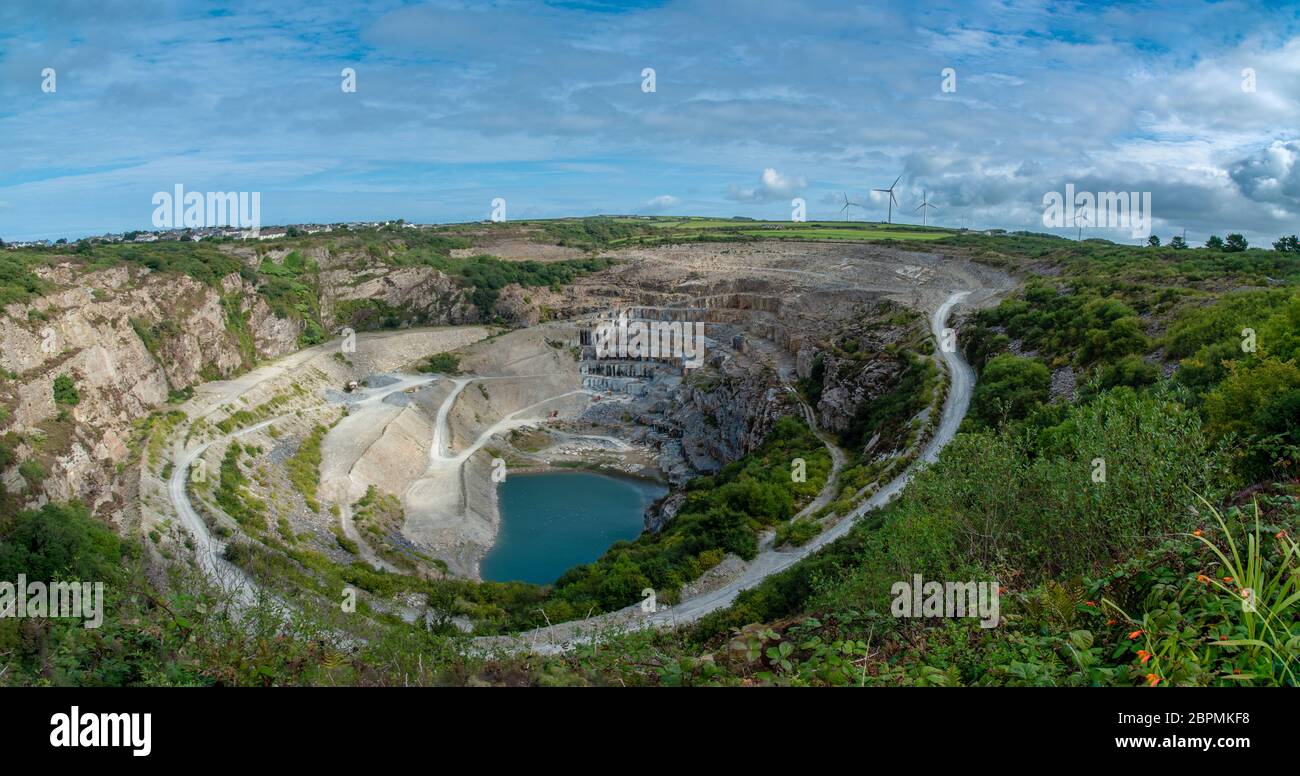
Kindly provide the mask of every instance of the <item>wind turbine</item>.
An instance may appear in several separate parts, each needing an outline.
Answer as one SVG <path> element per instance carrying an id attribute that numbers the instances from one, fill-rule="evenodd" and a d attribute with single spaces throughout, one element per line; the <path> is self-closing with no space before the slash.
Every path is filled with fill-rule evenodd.
<path id="1" fill-rule="evenodd" d="M 1076 214 L 1074 220 L 1078 233 L 1077 241 L 1081 242 L 1081 231 L 1083 226 L 1092 226 L 1088 221 L 1088 213 L 1086 209 L 1077 213 Z M 1083 219 L 1084 223 L 1080 225 L 1080 219 Z"/>
<path id="2" fill-rule="evenodd" d="M 849 200 L 846 193 L 842 193 L 844 204 L 840 212 L 842 214 L 847 211 L 851 207 L 861 207 L 860 203 L 853 202 Z"/>
<path id="3" fill-rule="evenodd" d="M 894 189 L 902 176 L 901 174 L 888 189 L 874 189 L 874 191 L 888 194 L 888 211 L 887 222 L 892 224 L 892 208 L 893 204 L 897 204 L 894 194 Z"/>
<path id="4" fill-rule="evenodd" d="M 929 209 L 933 208 L 933 209 L 937 210 L 937 208 L 928 202 L 926 193 L 923 189 L 923 202 L 914 210 L 921 210 L 923 214 L 923 226 L 926 226 L 926 219 Z"/>

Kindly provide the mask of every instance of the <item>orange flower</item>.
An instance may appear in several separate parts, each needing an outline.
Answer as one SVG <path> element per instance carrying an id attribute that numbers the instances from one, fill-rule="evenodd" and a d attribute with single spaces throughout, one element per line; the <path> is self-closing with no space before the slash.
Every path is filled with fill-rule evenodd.
<path id="1" fill-rule="evenodd" d="M 1288 535 L 1286 530 L 1282 528 L 1275 536 L 1276 539 L 1282 539 Z"/>
<path id="2" fill-rule="evenodd" d="M 1198 528 L 1192 532 L 1194 536 L 1198 537 L 1202 536 L 1202 530 Z"/>
<path id="3" fill-rule="evenodd" d="M 1149 652 L 1145 650 L 1139 650 L 1137 654 L 1138 654 L 1141 663 L 1145 665 L 1153 655 Z"/>
<path id="4" fill-rule="evenodd" d="M 1219 641 L 1225 641 L 1229 638 L 1225 635 L 1221 635 L 1217 637 Z"/>
<path id="5" fill-rule="evenodd" d="M 999 586 L 998 591 L 1000 595 L 1006 593 L 1006 588 L 1002 586 Z"/>
<path id="6" fill-rule="evenodd" d="M 1208 585 L 1211 581 L 1209 577 L 1202 574 L 1197 574 L 1196 580 L 1203 583 Z"/>
<path id="7" fill-rule="evenodd" d="M 1135 639 L 1144 632 L 1140 629 L 1134 631 L 1129 634 L 1128 638 L 1131 640 Z"/>
<path id="8" fill-rule="evenodd" d="M 1093 601 L 1088 601 L 1084 604 L 1089 607 L 1096 607 L 1096 603 Z"/>
<path id="9" fill-rule="evenodd" d="M 1112 626 L 1118 622 L 1115 618 L 1110 618 L 1107 622 L 1107 626 Z"/>
<path id="10" fill-rule="evenodd" d="M 1159 684 L 1160 678 L 1156 673 L 1151 673 L 1146 676 L 1148 686 L 1153 687 Z"/>
<path id="11" fill-rule="evenodd" d="M 1225 576 L 1224 578 L 1223 576 L 1223 581 L 1225 584 L 1233 582 L 1233 578 L 1229 576 Z"/>

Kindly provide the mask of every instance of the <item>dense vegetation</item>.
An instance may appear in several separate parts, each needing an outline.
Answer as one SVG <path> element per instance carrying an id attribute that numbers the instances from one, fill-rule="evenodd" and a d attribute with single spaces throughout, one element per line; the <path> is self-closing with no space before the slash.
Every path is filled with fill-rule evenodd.
<path id="1" fill-rule="evenodd" d="M 1295 684 L 1300 654 L 1300 553 L 1293 539 L 1300 521 L 1295 479 L 1300 403 L 1294 394 L 1300 306 L 1295 288 L 1300 264 L 1284 254 L 1247 249 L 1228 251 L 1138 248 L 1033 236 L 991 237 L 964 235 L 949 241 L 981 259 L 1030 276 L 1024 289 L 995 308 L 976 314 L 962 330 L 964 350 L 981 373 L 967 424 L 934 466 L 921 472 L 899 499 L 826 550 L 741 595 L 734 606 L 656 647 L 679 656 L 656 670 L 618 672 L 620 680 L 658 683 L 923 684 Z M 1002 625 L 985 631 L 974 619 L 901 620 L 889 615 L 890 584 L 915 572 L 928 579 L 997 580 L 1002 589 Z M 1052 394 L 1053 373 L 1073 369 L 1078 382 L 1074 395 Z M 1246 587 L 1264 603 L 1251 612 L 1240 603 Z M 1055 268 L 1046 277 L 1034 277 L 1045 261 Z M 584 681 L 593 679 L 590 663 L 578 669 Z M 1178 365 L 1169 379 L 1164 359 Z"/>
<path id="2" fill-rule="evenodd" d="M 694 478 L 686 488 L 686 500 L 675 517 L 656 533 L 645 533 L 633 541 L 614 544 L 598 561 L 568 570 L 555 584 L 555 591 L 545 607 L 551 622 L 576 618 L 593 609 L 598 612 L 615 610 L 639 601 L 645 588 L 657 590 L 665 603 L 675 603 L 680 588 L 717 564 L 730 552 L 748 560 L 757 555 L 759 530 L 787 522 L 798 510 L 799 506 L 820 492 L 831 469 L 830 457 L 822 443 L 801 420 L 788 415 L 775 425 L 760 448 L 712 475 Z M 799 457 L 806 462 L 806 480 L 796 482 L 791 475 L 791 462 Z"/>
<path id="3" fill-rule="evenodd" d="M 607 218 L 588 218 L 541 222 L 544 234 L 558 245 L 593 250 L 606 247 L 613 243 L 651 232 L 653 228 L 642 222 Z"/>

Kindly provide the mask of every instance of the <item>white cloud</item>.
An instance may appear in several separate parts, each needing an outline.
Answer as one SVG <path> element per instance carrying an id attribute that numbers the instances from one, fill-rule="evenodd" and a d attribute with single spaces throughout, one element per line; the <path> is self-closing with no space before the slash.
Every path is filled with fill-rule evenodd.
<path id="1" fill-rule="evenodd" d="M 728 197 L 736 201 L 757 202 L 766 202 L 789 198 L 807 186 L 807 182 L 803 177 L 781 175 L 775 168 L 767 168 L 761 173 L 759 186 L 751 188 L 733 185 L 729 188 Z"/>
<path id="2" fill-rule="evenodd" d="M 677 197 L 670 195 L 661 195 L 652 198 L 644 203 L 644 209 L 651 212 L 660 212 L 671 208 L 677 205 L 680 201 Z"/>
<path id="3" fill-rule="evenodd" d="M 1295 207 L 1300 205 L 1300 141 L 1275 141 L 1266 148 L 1253 155 L 1234 164 L 1230 170 L 1231 177 L 1245 195 L 1254 201 Z"/>

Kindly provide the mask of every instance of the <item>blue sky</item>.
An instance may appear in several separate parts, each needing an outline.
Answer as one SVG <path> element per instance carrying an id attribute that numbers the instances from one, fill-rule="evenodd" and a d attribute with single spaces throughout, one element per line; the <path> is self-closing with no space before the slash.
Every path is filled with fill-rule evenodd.
<path id="1" fill-rule="evenodd" d="M 446 223 L 486 218 L 493 198 L 505 197 L 510 219 L 607 213 L 680 214 L 789 218 L 791 197 L 804 197 L 810 218 L 837 218 L 843 192 L 866 206 L 856 217 L 884 219 L 884 202 L 869 192 L 903 174 L 896 220 L 921 221 L 912 209 L 928 191 L 939 225 L 1042 229 L 1042 197 L 1070 183 L 1089 191 L 1151 191 L 1157 235 L 1241 231 L 1257 243 L 1300 229 L 1300 5 L 1275 2 L 1169 3 L 943 2 L 867 3 L 704 0 L 651 2 L 237 2 L 6 0 L 0 14 L 0 237 L 6 240 L 79 236 L 150 227 L 154 191 L 261 191 L 263 224 L 388 219 Z M 356 93 L 340 90 L 344 67 L 357 70 Z M 41 71 L 57 71 L 57 92 L 43 93 Z M 941 90 L 943 68 L 956 70 L 956 92 Z M 641 71 L 656 71 L 656 92 L 643 92 Z M 1244 68 L 1255 71 L 1255 91 L 1242 90 Z"/>

